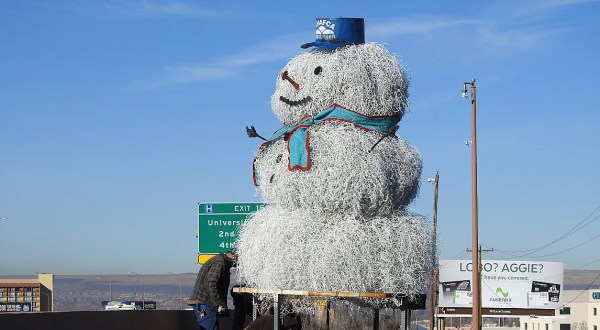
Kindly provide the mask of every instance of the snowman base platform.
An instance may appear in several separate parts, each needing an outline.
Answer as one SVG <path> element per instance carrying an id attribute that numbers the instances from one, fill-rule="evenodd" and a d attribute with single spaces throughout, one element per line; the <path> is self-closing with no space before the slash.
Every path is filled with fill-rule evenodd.
<path id="1" fill-rule="evenodd" d="M 273 205 L 268 205 L 255 213 L 242 225 L 237 242 L 238 254 L 238 277 L 247 287 L 256 288 L 282 289 L 301 292 L 400 292 L 404 296 L 411 298 L 428 291 L 430 277 L 434 268 L 434 254 L 432 246 L 431 227 L 424 217 L 403 211 L 399 211 L 387 217 L 374 217 L 366 219 L 360 216 L 340 213 L 328 214 L 314 210 L 290 210 Z"/>

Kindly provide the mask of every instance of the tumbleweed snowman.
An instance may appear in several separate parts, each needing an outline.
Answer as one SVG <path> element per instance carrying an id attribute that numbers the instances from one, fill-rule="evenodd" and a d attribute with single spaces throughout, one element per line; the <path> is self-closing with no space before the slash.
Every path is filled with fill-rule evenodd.
<path id="1" fill-rule="evenodd" d="M 295 290 L 397 293 L 412 296 L 426 292 L 427 282 L 435 263 L 432 247 L 430 226 L 425 218 L 406 210 L 418 193 L 422 165 L 419 153 L 395 133 L 408 105 L 408 76 L 396 58 L 383 45 L 365 42 L 363 18 L 317 19 L 316 41 L 301 46 L 310 49 L 289 61 L 277 76 L 276 88 L 271 100 L 272 110 L 285 125 L 258 148 L 253 165 L 254 182 L 267 206 L 251 216 L 240 229 L 237 242 L 239 266 L 238 274 L 250 287 Z"/>

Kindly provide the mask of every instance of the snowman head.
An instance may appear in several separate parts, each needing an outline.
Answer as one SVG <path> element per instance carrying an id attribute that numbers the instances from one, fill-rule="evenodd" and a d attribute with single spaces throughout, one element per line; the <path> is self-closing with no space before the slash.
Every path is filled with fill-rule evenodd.
<path id="1" fill-rule="evenodd" d="M 406 72 L 395 57 L 380 44 L 366 43 L 367 44 L 349 45 L 331 49 L 317 48 L 296 57 L 289 61 L 278 75 L 275 92 L 272 96 L 271 103 L 273 111 L 281 121 L 287 124 L 298 122 L 304 117 L 315 115 L 336 103 L 350 110 L 369 116 L 396 115 L 402 117 L 408 104 L 408 93 L 409 79 Z"/>

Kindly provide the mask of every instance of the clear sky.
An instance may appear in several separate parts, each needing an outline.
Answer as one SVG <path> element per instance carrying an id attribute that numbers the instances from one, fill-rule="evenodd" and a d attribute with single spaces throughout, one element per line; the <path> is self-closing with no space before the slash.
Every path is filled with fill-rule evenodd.
<path id="1" fill-rule="evenodd" d="M 410 209 L 432 218 L 433 188 L 426 180 L 440 170 L 438 244 L 442 259 L 470 259 L 471 235 L 471 153 L 464 141 L 471 138 L 470 100 L 461 99 L 462 83 L 476 77 L 477 89 L 480 244 L 497 251 L 483 257 L 508 260 L 527 253 L 502 253 L 548 247 L 517 259 L 526 260 L 565 261 L 565 268 L 600 269 L 600 175 L 599 93 L 600 61 L 600 2 L 579 0 L 503 1 L 285 1 L 196 1 L 80 0 L 46 1 L 0 0 L 0 217 L 9 218 L 0 222 L 0 274 L 87 274 L 197 272 L 197 202 L 259 202 L 252 182 L 251 163 L 260 140 L 247 138 L 244 126 L 253 124 L 261 135 L 269 135 L 281 125 L 269 107 L 278 73 L 290 58 L 305 51 L 298 46 L 313 40 L 316 17 L 365 17 L 367 42 L 381 42 L 399 57 L 411 75 L 411 106 L 397 133 L 420 150 L 424 163 L 420 196 Z"/>

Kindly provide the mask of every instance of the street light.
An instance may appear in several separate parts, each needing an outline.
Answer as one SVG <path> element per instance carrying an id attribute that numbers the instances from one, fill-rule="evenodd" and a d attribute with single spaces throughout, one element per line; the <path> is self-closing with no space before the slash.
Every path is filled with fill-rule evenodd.
<path id="1" fill-rule="evenodd" d="M 112 298 L 112 281 L 113 280 L 109 279 L 109 301 L 110 301 L 114 300 Z M 101 276 L 97 276 L 97 278 L 103 279 L 107 279 L 105 277 Z"/>
<path id="2" fill-rule="evenodd" d="M 478 210 L 477 187 L 477 150 L 476 127 L 476 92 L 475 79 L 472 79 L 472 82 L 463 82 L 462 97 L 468 98 L 467 84 L 471 86 L 471 124 L 472 138 L 470 142 L 472 159 L 472 289 L 473 296 L 472 319 L 472 329 L 477 330 L 481 330 L 481 299 L 480 276 L 480 267 L 478 235 Z"/>
<path id="3" fill-rule="evenodd" d="M 145 304 L 144 289 L 144 280 L 143 275 L 139 274 L 135 272 L 129 272 L 132 274 L 136 274 L 134 275 L 140 276 L 141 280 L 142 288 L 142 310 L 146 309 L 145 308 Z"/>
<path id="4" fill-rule="evenodd" d="M 434 178 L 430 178 L 426 181 L 434 185 L 434 195 L 433 214 L 432 237 L 432 257 L 435 261 L 436 253 L 437 239 L 436 235 L 437 225 L 438 194 L 439 176 L 439 171 L 436 171 Z M 436 312 L 435 309 L 436 305 L 437 279 L 437 269 L 434 269 L 431 280 L 430 301 L 430 330 L 433 330 L 435 326 L 435 316 Z"/>
<path id="5" fill-rule="evenodd" d="M 180 274 L 177 274 L 170 272 L 167 273 L 175 275 L 179 277 L 180 287 L 180 310 L 183 310 L 183 297 L 182 282 L 182 278 Z"/>

